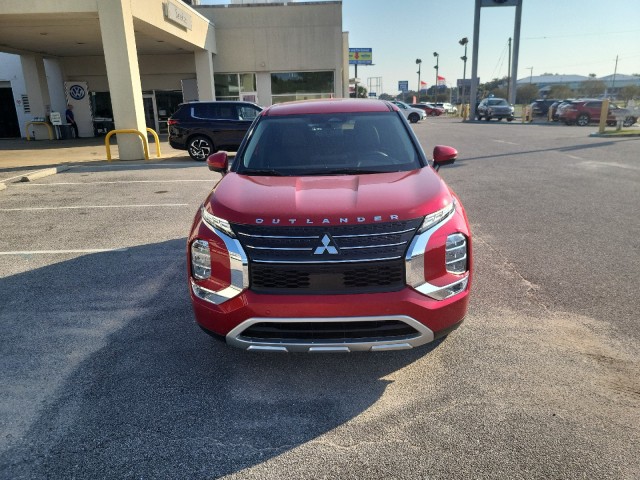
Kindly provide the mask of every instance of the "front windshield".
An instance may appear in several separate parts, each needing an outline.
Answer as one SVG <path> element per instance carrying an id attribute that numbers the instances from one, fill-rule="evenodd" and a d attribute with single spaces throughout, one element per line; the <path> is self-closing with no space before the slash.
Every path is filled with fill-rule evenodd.
<path id="1" fill-rule="evenodd" d="M 495 106 L 507 106 L 509 105 L 507 101 L 503 99 L 496 99 L 494 100 L 490 100 L 488 101 L 488 105 Z"/>
<path id="2" fill-rule="evenodd" d="M 267 116 L 261 117 L 249 138 L 246 147 L 233 164 L 238 174 L 248 175 L 289 176 L 320 175 L 344 175 L 378 173 L 415 170 L 423 166 L 420 155 L 398 113 L 389 111 L 376 113 L 350 113 Z"/>

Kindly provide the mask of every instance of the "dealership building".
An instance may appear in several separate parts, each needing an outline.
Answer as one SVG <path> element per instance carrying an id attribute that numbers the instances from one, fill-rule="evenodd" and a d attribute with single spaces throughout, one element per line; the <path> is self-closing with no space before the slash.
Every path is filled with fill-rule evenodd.
<path id="1" fill-rule="evenodd" d="M 180 102 L 195 100 L 246 100 L 265 106 L 285 101 L 348 96 L 348 34 L 342 31 L 342 5 L 340 1 L 318 2 L 250 2 L 239 0 L 229 5 L 192 5 L 198 1 L 160 0 L 3 0 L 0 12 L 0 137 L 23 137 L 32 133 L 38 138 L 47 138 L 48 130 L 39 120 L 49 120 L 51 113 L 64 113 L 68 104 L 72 105 L 81 138 L 103 133 L 111 129 L 133 129 L 143 132 L 149 127 L 162 134 L 167 132 L 167 120 Z M 120 135 L 117 140 L 121 159 L 143 159 L 143 144 L 135 135 Z"/>

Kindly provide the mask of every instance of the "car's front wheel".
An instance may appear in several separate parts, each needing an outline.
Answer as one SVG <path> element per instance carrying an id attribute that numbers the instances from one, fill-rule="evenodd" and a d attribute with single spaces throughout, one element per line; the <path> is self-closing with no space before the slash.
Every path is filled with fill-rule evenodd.
<path id="1" fill-rule="evenodd" d="M 636 123 L 637 119 L 633 117 L 628 117 L 624 119 L 623 124 L 624 127 L 629 127 Z"/>
<path id="2" fill-rule="evenodd" d="M 576 124 L 579 126 L 586 126 L 588 125 L 590 120 L 589 115 L 588 115 L 585 113 L 581 114 L 576 118 Z"/>
<path id="3" fill-rule="evenodd" d="M 200 161 L 205 161 L 214 151 L 213 144 L 209 138 L 201 135 L 193 137 L 189 140 L 188 145 L 188 152 L 190 156 L 193 160 Z"/>
<path id="4" fill-rule="evenodd" d="M 417 123 L 419 120 L 419 115 L 415 113 L 411 113 L 408 118 L 411 123 Z"/>

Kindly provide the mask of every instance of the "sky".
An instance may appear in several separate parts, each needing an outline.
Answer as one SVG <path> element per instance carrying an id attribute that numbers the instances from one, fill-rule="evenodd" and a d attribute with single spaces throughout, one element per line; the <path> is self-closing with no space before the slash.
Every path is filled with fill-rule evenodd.
<path id="1" fill-rule="evenodd" d="M 358 66 L 358 76 L 365 85 L 370 77 L 381 78 L 382 88 L 378 93 L 398 94 L 398 81 L 408 80 L 410 89 L 416 90 L 418 82 L 416 59 L 422 59 L 421 79 L 431 86 L 435 81 L 435 51 L 439 54 L 439 75 L 445 77 L 445 83 L 455 86 L 457 78 L 463 78 L 463 63 L 464 47 L 457 42 L 464 37 L 468 37 L 466 79 L 471 77 L 474 10 L 474 0 L 342 0 L 343 30 L 349 32 L 349 47 L 372 48 L 374 66 Z M 617 74 L 640 74 L 640 0 L 523 0 L 518 79 L 545 73 L 587 76 L 593 72 L 599 77 L 613 74 L 618 55 Z M 508 68 L 508 38 L 513 36 L 515 13 L 515 7 L 495 7 L 481 9 L 478 74 L 481 83 L 506 76 Z M 230 2 L 223 0 L 201 0 L 201 4 L 222 4 Z M 354 66 L 350 66 L 350 78 L 355 76 Z"/>

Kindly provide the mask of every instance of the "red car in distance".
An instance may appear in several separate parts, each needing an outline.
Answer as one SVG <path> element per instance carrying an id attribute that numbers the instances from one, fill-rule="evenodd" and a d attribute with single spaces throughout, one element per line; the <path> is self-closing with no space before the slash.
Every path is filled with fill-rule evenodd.
<path id="1" fill-rule="evenodd" d="M 568 125 L 586 126 L 590 123 L 600 121 L 603 100 L 591 99 L 574 100 L 559 113 L 559 120 Z M 618 121 L 622 122 L 624 127 L 628 127 L 637 122 L 637 117 L 629 110 L 618 106 L 610 102 L 606 124 L 614 127 Z"/>
<path id="2" fill-rule="evenodd" d="M 414 103 L 409 105 L 414 108 L 418 108 L 424 110 L 428 116 L 439 116 L 445 113 L 445 109 L 442 107 L 436 106 L 432 104 L 424 103 Z"/>

